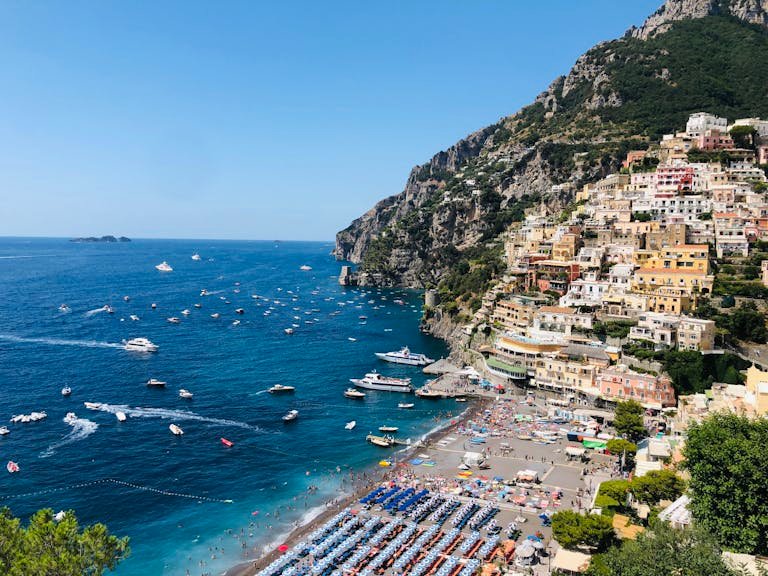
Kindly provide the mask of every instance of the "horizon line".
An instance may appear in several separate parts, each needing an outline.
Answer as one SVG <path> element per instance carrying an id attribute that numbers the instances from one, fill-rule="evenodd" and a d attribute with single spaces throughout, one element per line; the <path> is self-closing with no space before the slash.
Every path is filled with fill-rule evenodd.
<path id="1" fill-rule="evenodd" d="M 329 239 L 280 239 L 276 238 L 272 239 L 242 238 L 203 238 L 181 237 L 145 237 L 141 236 L 135 237 L 108 234 L 100 236 L 93 235 L 89 236 L 49 236 L 27 235 L 0 235 L 0 240 L 5 239 L 34 239 L 61 240 L 72 241 L 81 238 L 101 238 L 105 236 L 112 236 L 116 238 L 125 237 L 131 241 L 152 240 L 193 241 L 211 241 L 234 242 L 238 241 L 249 242 L 301 242 L 324 243 L 328 242 L 335 243 L 335 240 Z"/>

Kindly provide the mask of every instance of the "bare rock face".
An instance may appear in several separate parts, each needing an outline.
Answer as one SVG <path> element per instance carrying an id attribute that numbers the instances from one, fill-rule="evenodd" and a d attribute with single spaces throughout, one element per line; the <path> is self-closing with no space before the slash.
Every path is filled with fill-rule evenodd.
<path id="1" fill-rule="evenodd" d="M 645 39 L 667 31 L 674 22 L 682 20 L 700 18 L 710 15 L 730 15 L 749 23 L 768 26 L 768 0 L 667 0 L 664 5 L 647 19 L 641 27 L 630 30 L 631 35 L 636 38 Z"/>

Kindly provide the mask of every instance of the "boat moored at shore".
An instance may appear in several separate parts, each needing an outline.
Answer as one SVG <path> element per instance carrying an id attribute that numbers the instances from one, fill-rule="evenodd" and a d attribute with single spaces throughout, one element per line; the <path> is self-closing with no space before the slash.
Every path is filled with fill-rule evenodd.
<path id="1" fill-rule="evenodd" d="M 413 390 L 409 378 L 404 379 L 384 376 L 376 372 L 366 373 L 365 378 L 359 379 L 349 379 L 356 387 L 373 390 L 411 393 Z"/>
<path id="2" fill-rule="evenodd" d="M 400 364 L 415 366 L 425 366 L 434 362 L 435 361 L 423 354 L 418 354 L 412 353 L 408 347 L 404 347 L 398 352 L 374 353 L 378 358 L 385 361 Z"/>

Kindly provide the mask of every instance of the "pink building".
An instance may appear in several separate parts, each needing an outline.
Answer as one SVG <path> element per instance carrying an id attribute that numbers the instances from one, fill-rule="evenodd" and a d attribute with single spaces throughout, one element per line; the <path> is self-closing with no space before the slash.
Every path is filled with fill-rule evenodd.
<path id="1" fill-rule="evenodd" d="M 697 148 L 708 151 L 733 148 L 734 144 L 732 138 L 727 133 L 723 134 L 719 130 L 714 129 L 708 130 L 698 136 L 697 141 Z"/>
<path id="2" fill-rule="evenodd" d="M 625 365 L 618 365 L 607 369 L 602 370 L 598 378 L 598 386 L 603 398 L 610 401 L 618 401 L 635 400 L 647 408 L 659 409 L 676 405 L 675 394 L 671 381 L 666 375 L 656 376 L 634 372 Z"/>

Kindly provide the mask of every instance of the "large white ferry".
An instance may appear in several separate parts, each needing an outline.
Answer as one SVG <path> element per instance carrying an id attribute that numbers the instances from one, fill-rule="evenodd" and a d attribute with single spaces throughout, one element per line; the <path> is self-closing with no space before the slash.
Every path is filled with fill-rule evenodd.
<path id="1" fill-rule="evenodd" d="M 410 351 L 408 347 L 404 347 L 399 352 L 375 353 L 378 358 L 389 362 L 417 366 L 424 366 L 432 363 L 435 361 L 422 354 L 415 354 Z"/>
<path id="2" fill-rule="evenodd" d="M 123 342 L 125 350 L 131 351 L 146 352 L 157 352 L 159 347 L 146 338 L 141 337 L 139 338 L 134 338 Z"/>
<path id="3" fill-rule="evenodd" d="M 360 379 L 351 379 L 350 381 L 357 387 L 366 389 L 409 393 L 414 391 L 410 383 L 410 379 L 403 379 L 384 376 L 376 372 L 366 374 L 364 378 Z"/>

